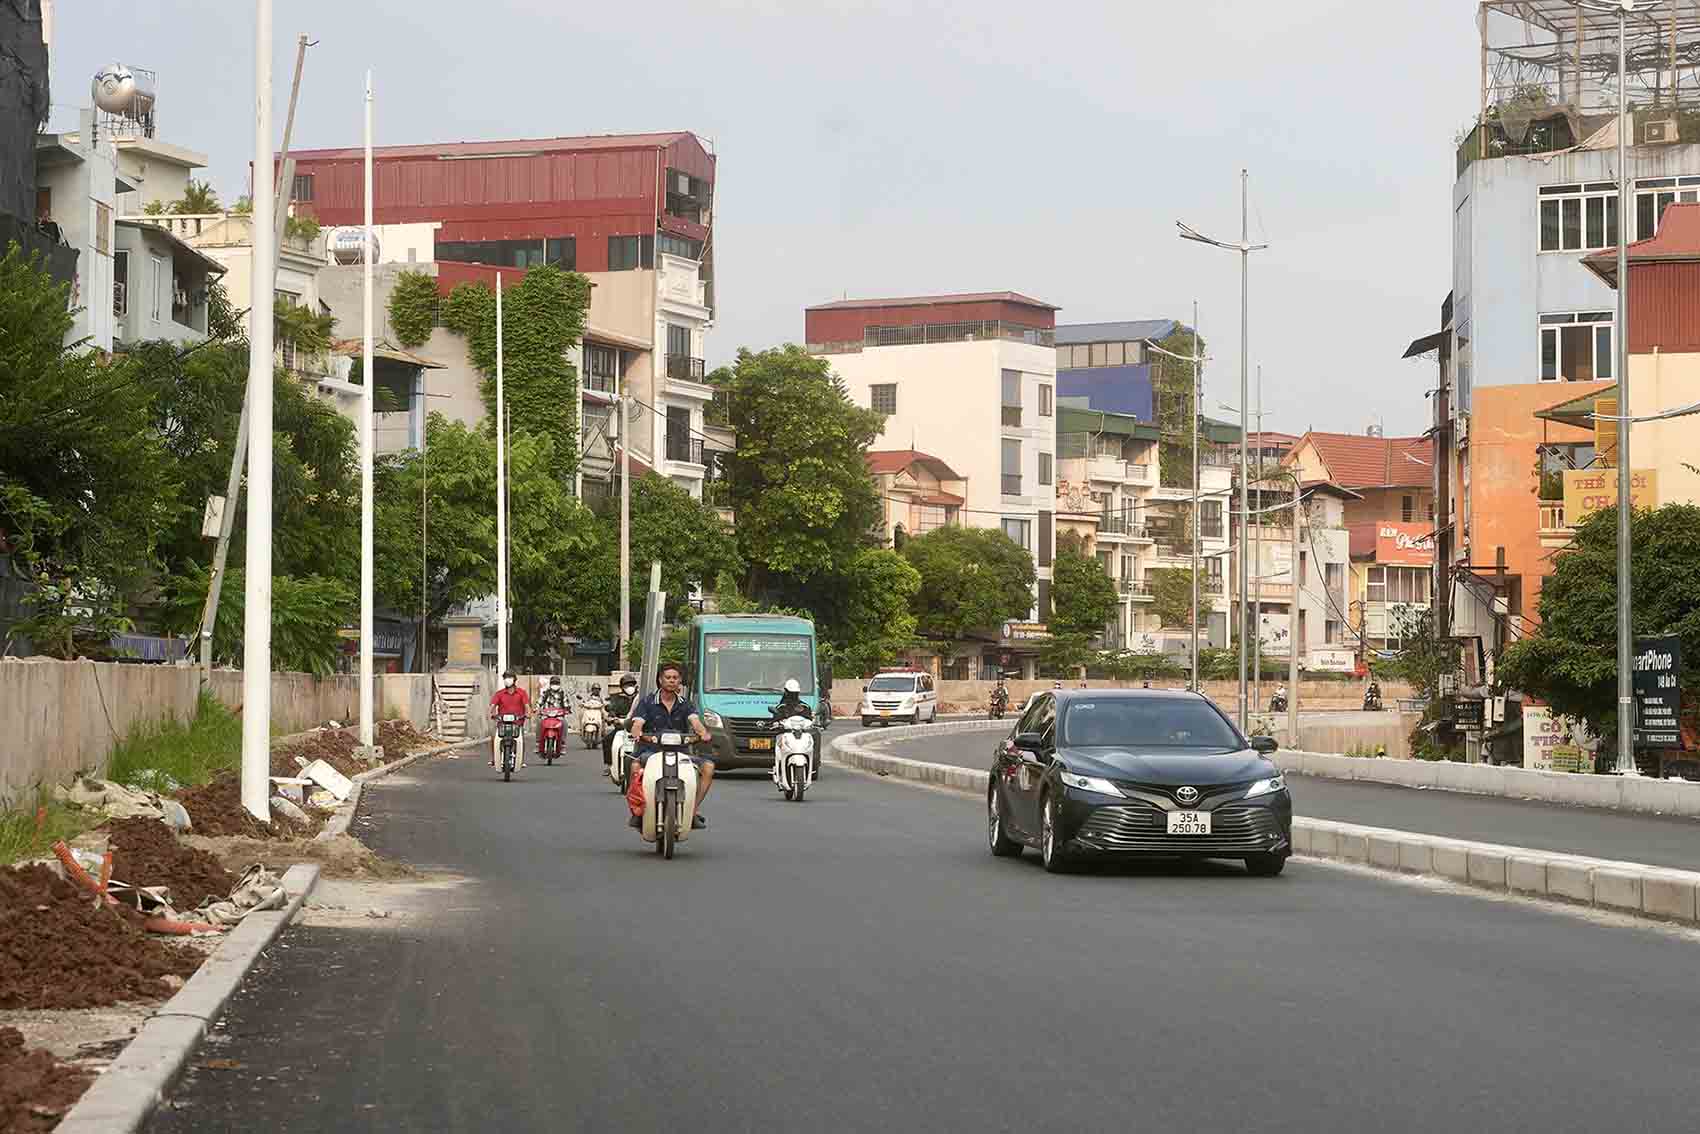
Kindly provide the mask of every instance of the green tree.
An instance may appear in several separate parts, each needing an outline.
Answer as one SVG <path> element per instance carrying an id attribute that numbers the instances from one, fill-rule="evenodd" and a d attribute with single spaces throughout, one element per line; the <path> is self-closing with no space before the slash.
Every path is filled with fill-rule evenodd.
<path id="1" fill-rule="evenodd" d="M 927 637 L 949 641 L 960 640 L 971 631 L 992 628 L 1006 620 L 1026 618 L 1032 608 L 1035 571 L 1030 553 L 999 530 L 946 526 L 907 541 L 902 554 L 919 573 L 921 582 L 914 606 L 919 631 Z"/>
<path id="2" fill-rule="evenodd" d="M 13 243 L 0 264 L 0 527 L 16 568 L 39 587 L 28 597 L 33 614 L 24 627 L 41 651 L 58 656 L 75 656 L 77 628 L 90 630 L 95 641 L 128 626 L 129 601 L 151 576 L 161 535 L 181 489 L 175 467 L 149 424 L 150 398 L 135 361 L 124 357 L 110 363 L 82 344 L 62 345 L 72 325 L 65 286 L 54 283 L 43 266 Z"/>
<path id="3" fill-rule="evenodd" d="M 1616 698 L 1616 509 L 1596 511 L 1577 526 L 1571 547 L 1557 556 L 1552 574 L 1543 584 L 1539 601 L 1540 629 L 1506 649 L 1497 671 L 1501 682 L 1546 701 L 1558 713 L 1584 720 L 1599 735 L 1615 735 L 1618 724 Z M 1700 658 L 1700 506 L 1672 504 L 1634 513 L 1631 523 L 1632 622 L 1635 635 L 1680 637 L 1685 657 Z M 1700 666 L 1685 666 L 1681 695 L 1686 703 L 1700 690 Z"/>
<path id="4" fill-rule="evenodd" d="M 794 345 L 758 352 L 740 351 L 729 380 L 730 418 L 739 435 L 736 450 L 723 461 L 730 499 L 736 516 L 739 546 L 749 568 L 748 593 L 796 600 L 812 582 L 833 586 L 866 544 L 883 511 L 864 453 L 883 427 L 881 416 L 852 405 L 825 360 L 813 358 Z"/>
<path id="5" fill-rule="evenodd" d="M 1050 619 L 1050 629 L 1054 635 L 1082 635 L 1089 639 L 1101 635 L 1109 622 L 1116 617 L 1119 599 L 1115 586 L 1097 561 L 1075 552 L 1061 551 L 1054 557 L 1051 593 L 1053 607 Z"/>
<path id="6" fill-rule="evenodd" d="M 1151 366 L 1155 418 L 1161 432 L 1159 458 L 1162 486 L 1167 487 L 1191 487 L 1193 452 L 1193 364 L 1153 351 Z M 1176 329 L 1156 345 L 1171 354 L 1187 358 L 1206 353 L 1205 344 L 1192 330 L 1177 325 Z"/>
<path id="7" fill-rule="evenodd" d="M 1192 623 L 1193 572 L 1188 568 L 1166 568 L 1147 571 L 1147 578 L 1152 584 L 1153 601 L 1151 609 L 1163 628 L 1181 627 L 1191 629 Z"/>
<path id="8" fill-rule="evenodd" d="M 438 291 L 436 279 L 425 272 L 408 271 L 398 274 L 389 301 L 389 320 L 399 345 L 409 349 L 417 348 L 428 340 L 435 325 Z"/>
<path id="9" fill-rule="evenodd" d="M 216 192 L 209 182 L 192 180 L 187 181 L 184 196 L 171 205 L 170 211 L 175 214 L 184 215 L 208 214 L 221 213 L 223 209 Z"/>
<path id="10" fill-rule="evenodd" d="M 312 574 L 301 577 L 273 575 L 271 650 L 273 669 L 322 675 L 333 672 L 344 647 L 339 629 L 359 616 L 357 592 L 347 581 Z M 214 664 L 241 665 L 244 644 L 245 612 L 244 572 L 239 568 L 228 570 L 221 591 L 213 638 Z M 168 632 L 191 636 L 198 631 L 205 601 L 209 570 L 204 567 L 195 567 L 170 581 L 164 594 L 160 625 Z"/>
<path id="11" fill-rule="evenodd" d="M 823 628 L 817 625 L 817 633 L 824 629 L 836 661 L 859 673 L 871 672 L 890 662 L 915 641 L 917 621 L 911 606 L 922 585 L 921 574 L 903 555 L 893 550 L 869 548 L 857 553 L 843 575 L 844 609 Z"/>
<path id="12" fill-rule="evenodd" d="M 582 338 L 590 300 L 590 284 L 586 276 L 547 265 L 531 269 L 519 281 L 503 287 L 504 394 L 514 433 L 534 433 L 554 438 L 552 473 L 564 483 L 577 467 L 579 376 L 569 354 Z M 490 418 L 496 417 L 496 298 L 493 289 L 480 283 L 463 283 L 452 289 L 443 311 L 445 326 L 466 339 L 471 359 L 485 379 L 481 390 Z"/>

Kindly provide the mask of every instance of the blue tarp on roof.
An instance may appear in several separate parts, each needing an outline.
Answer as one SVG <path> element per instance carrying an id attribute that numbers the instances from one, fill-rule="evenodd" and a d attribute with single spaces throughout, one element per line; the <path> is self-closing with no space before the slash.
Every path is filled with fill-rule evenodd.
<path id="1" fill-rule="evenodd" d="M 1070 345 L 1114 341 L 1135 341 L 1145 339 L 1162 340 L 1182 325 L 1172 319 L 1146 320 L 1060 325 L 1054 329 L 1054 342 L 1058 345 Z"/>
<path id="2" fill-rule="evenodd" d="M 1057 374 L 1057 397 L 1062 398 L 1085 398 L 1087 407 L 1092 410 L 1128 414 L 1146 423 L 1153 422 L 1153 390 L 1150 364 L 1131 366 L 1099 367 L 1059 370 Z"/>

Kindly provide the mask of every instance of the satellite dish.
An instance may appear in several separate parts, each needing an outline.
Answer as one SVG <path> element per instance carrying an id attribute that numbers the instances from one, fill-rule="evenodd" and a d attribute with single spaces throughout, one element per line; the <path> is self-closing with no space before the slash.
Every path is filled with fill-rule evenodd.
<path id="1" fill-rule="evenodd" d="M 137 91 L 136 78 L 131 69 L 120 63 L 113 63 L 103 67 L 96 72 L 91 86 L 93 100 L 100 109 L 112 114 L 128 114 L 132 108 Z"/>

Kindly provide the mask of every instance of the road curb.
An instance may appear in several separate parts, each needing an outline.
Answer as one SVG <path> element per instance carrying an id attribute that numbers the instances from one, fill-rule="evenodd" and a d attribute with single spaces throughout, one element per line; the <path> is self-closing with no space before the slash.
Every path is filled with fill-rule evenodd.
<path id="1" fill-rule="evenodd" d="M 1295 855 L 1349 863 L 1403 875 L 1433 877 L 1488 890 L 1574 906 L 1583 906 L 1683 925 L 1700 925 L 1700 873 L 1326 820 L 1294 818 L 1292 835 Z M 861 739 L 871 734 L 860 732 L 833 739 L 828 752 L 839 762 L 884 776 L 978 794 L 988 790 L 989 772 L 903 758 L 875 750 Z M 924 733 L 930 726 L 919 726 L 912 731 Z"/>
<path id="2" fill-rule="evenodd" d="M 129 1043 L 55 1128 L 58 1134 L 115 1134 L 137 1130 L 148 1120 L 204 1036 L 260 956 L 295 915 L 319 878 L 319 865 L 301 864 L 288 868 L 282 880 L 288 899 L 282 909 L 251 913 L 228 934 L 182 988 L 150 1016 Z"/>
<path id="3" fill-rule="evenodd" d="M 1285 748 L 1271 757 L 1283 770 L 1323 778 L 1404 786 L 1638 813 L 1700 818 L 1700 783 L 1635 777 L 1546 771 L 1505 766 L 1379 757 L 1358 757 Z"/>
<path id="4" fill-rule="evenodd" d="M 323 830 L 314 837 L 318 840 L 328 840 L 346 833 L 350 827 L 366 782 L 392 773 L 422 759 L 482 743 L 485 738 L 469 738 L 462 740 L 426 749 L 357 774 L 352 779 L 353 787 L 347 799 L 341 803 L 326 824 Z"/>

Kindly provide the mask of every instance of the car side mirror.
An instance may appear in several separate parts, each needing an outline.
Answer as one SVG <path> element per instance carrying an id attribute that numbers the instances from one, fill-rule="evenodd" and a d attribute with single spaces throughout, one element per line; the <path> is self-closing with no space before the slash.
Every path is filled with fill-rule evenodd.
<path id="1" fill-rule="evenodd" d="M 1012 746 L 1026 756 L 1040 763 L 1050 763 L 1050 758 L 1044 747 L 1043 734 L 1034 732 L 1018 733 L 1012 739 Z"/>
<path id="2" fill-rule="evenodd" d="M 1279 747 L 1277 740 L 1271 736 L 1252 736 L 1250 740 L 1251 749 L 1262 754 L 1268 754 L 1276 752 Z"/>

